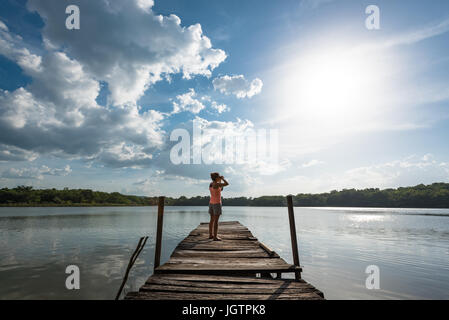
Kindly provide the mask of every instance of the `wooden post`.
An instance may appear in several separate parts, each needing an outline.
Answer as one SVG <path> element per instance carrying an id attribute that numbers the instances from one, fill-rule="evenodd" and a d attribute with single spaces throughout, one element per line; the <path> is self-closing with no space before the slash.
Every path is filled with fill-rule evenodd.
<path id="1" fill-rule="evenodd" d="M 287 199 L 287 200 L 289 219 L 290 231 L 292 248 L 293 258 L 294 265 L 299 267 L 300 265 L 298 249 L 297 242 L 296 230 L 294 213 L 292 196 L 288 194 Z M 301 279 L 301 276 L 300 271 L 296 271 L 295 274 L 295 279 L 297 280 Z"/>
<path id="2" fill-rule="evenodd" d="M 162 196 L 158 198 L 158 211 L 157 226 L 156 245 L 155 250 L 154 267 L 154 271 L 160 265 L 161 249 L 162 237 L 163 221 L 164 203 L 165 197 Z"/>

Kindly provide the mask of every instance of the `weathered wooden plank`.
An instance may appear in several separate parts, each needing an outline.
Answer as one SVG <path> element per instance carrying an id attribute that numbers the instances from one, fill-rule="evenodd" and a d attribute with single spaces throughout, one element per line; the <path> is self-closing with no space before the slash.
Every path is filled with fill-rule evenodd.
<path id="1" fill-rule="evenodd" d="M 204 248 L 204 250 L 215 250 L 219 251 L 225 249 L 234 249 L 235 252 L 237 248 L 239 250 L 237 251 L 246 250 L 253 250 L 257 249 L 257 246 L 250 244 L 238 244 L 232 245 L 230 244 L 216 245 L 208 243 L 196 243 L 192 242 L 192 243 L 185 242 L 178 245 L 175 249 L 176 250 L 186 250 L 193 249 Z"/>
<path id="2" fill-rule="evenodd" d="M 243 244 L 245 243 L 232 245 L 230 244 L 216 245 L 208 243 L 197 243 L 193 242 L 191 243 L 185 242 L 180 244 L 174 249 L 177 250 L 182 250 L 197 249 L 204 248 L 204 250 L 215 250 L 219 251 L 225 249 L 233 249 L 234 251 L 257 249 L 257 246 L 250 244 Z"/>
<path id="3" fill-rule="evenodd" d="M 166 264 L 155 269 L 155 273 L 179 273 L 202 274 L 220 274 L 221 271 L 223 274 L 232 275 L 234 272 L 240 274 L 243 272 L 248 273 L 275 273 L 279 272 L 286 273 L 298 271 L 302 271 L 300 267 L 297 267 L 293 265 L 286 266 L 284 265 L 276 265 L 262 266 L 258 265 L 256 266 L 252 265 L 244 264 L 237 265 L 233 267 L 229 265 L 227 266 L 220 266 L 205 264 L 174 264 Z"/>
<path id="4" fill-rule="evenodd" d="M 209 257 L 213 256 L 215 258 L 240 258 L 238 257 L 247 258 L 270 258 L 269 254 L 262 250 L 252 250 L 230 251 L 213 251 L 215 252 L 196 250 L 178 250 L 174 251 L 171 257 Z"/>
<path id="5" fill-rule="evenodd" d="M 207 294 L 211 293 L 216 294 L 274 294 L 294 294 L 311 293 L 315 293 L 315 289 L 310 287 L 296 288 L 237 288 L 213 287 L 201 287 L 179 286 L 168 285 L 166 284 L 162 285 L 152 284 L 141 286 L 140 291 L 151 292 L 157 291 L 158 292 L 175 292 L 179 293 L 183 292 L 190 293 L 203 293 Z"/>
<path id="6" fill-rule="evenodd" d="M 247 228 L 242 226 L 227 226 L 219 225 L 219 230 L 225 231 L 229 231 L 244 232 L 249 232 L 251 231 Z M 209 229 L 208 226 L 203 226 L 205 227 L 199 227 L 193 230 L 193 232 L 200 232 L 200 233 L 204 232 L 208 232 Z"/>
<path id="7" fill-rule="evenodd" d="M 185 274 L 173 273 L 171 274 L 155 274 L 151 276 L 151 278 L 162 279 L 168 279 L 179 280 L 192 281 L 224 283 L 243 283 L 266 284 L 276 284 L 280 281 L 288 282 L 289 281 L 294 281 L 291 279 L 270 279 L 250 277 L 240 277 L 225 275 L 218 276 L 216 275 L 207 275 Z M 294 283 L 307 283 L 302 279 Z"/>
<path id="8" fill-rule="evenodd" d="M 175 249 L 178 250 L 188 250 L 209 251 L 213 252 L 226 251 L 237 251 L 248 250 L 253 249 L 253 247 L 245 246 L 233 246 L 235 247 L 230 246 L 214 247 L 208 246 L 199 244 L 201 245 L 180 245 Z"/>
<path id="9" fill-rule="evenodd" d="M 263 267 L 264 266 L 291 266 L 282 259 L 278 258 L 263 258 L 253 259 L 244 257 L 232 258 L 221 258 L 212 256 L 208 257 L 195 257 L 190 256 L 186 257 L 171 257 L 167 264 L 188 264 L 215 265 L 219 268 L 228 265 L 236 266 L 243 265 L 250 265 Z"/>
<path id="10" fill-rule="evenodd" d="M 200 247 L 219 250 L 223 248 L 233 248 L 238 247 L 243 248 L 247 250 L 256 249 L 259 247 L 258 243 L 254 243 L 254 241 L 246 241 L 242 240 L 238 241 L 229 240 L 227 241 L 223 241 L 195 242 L 191 241 L 191 242 L 187 241 L 180 243 L 174 250 L 183 250 L 189 247 L 197 248 Z"/>
<path id="11" fill-rule="evenodd" d="M 242 241 L 253 242 L 257 241 L 257 238 L 245 236 L 240 236 L 232 235 L 228 236 L 226 235 L 220 234 L 220 238 L 223 240 L 232 241 Z M 198 243 L 208 243 L 212 242 L 214 246 L 215 245 L 217 245 L 214 243 L 220 242 L 222 241 L 213 241 L 213 239 L 209 239 L 208 237 L 192 237 L 190 236 L 186 238 L 180 243 L 189 243 L 193 242 Z M 216 244 L 219 245 L 221 244 Z"/>
<path id="12" fill-rule="evenodd" d="M 239 221 L 220 221 L 220 225 L 238 225 L 243 226 Z M 207 225 L 210 223 L 208 222 L 201 222 L 200 225 Z"/>
<path id="13" fill-rule="evenodd" d="M 155 273 L 179 273 L 202 274 L 221 274 L 225 275 L 258 273 L 262 272 L 269 273 L 274 273 L 281 272 L 286 273 L 290 272 L 301 271 L 301 268 L 290 265 L 256 266 L 251 265 L 225 266 L 213 265 L 191 264 L 171 264 L 167 263 L 155 269 Z"/>
<path id="14" fill-rule="evenodd" d="M 217 246 L 239 244 L 239 243 L 255 245 L 254 237 L 247 237 L 249 236 L 240 237 L 237 239 L 232 239 L 232 235 L 228 239 L 224 239 L 224 241 L 215 241 L 212 239 L 207 238 L 209 237 L 201 237 L 189 236 L 184 239 L 184 240 L 179 243 L 181 244 L 187 242 L 191 242 L 206 243 Z M 220 239 L 222 236 L 227 237 L 227 236 L 219 233 Z"/>
<path id="15" fill-rule="evenodd" d="M 219 222 L 219 226 L 221 230 L 237 230 L 246 231 L 250 231 L 248 228 L 242 225 L 224 225 L 220 223 Z M 192 230 L 194 232 L 200 230 L 204 231 L 208 231 L 209 227 L 209 225 L 202 225 Z"/>
<path id="16" fill-rule="evenodd" d="M 227 235 L 232 236 L 230 235 L 247 236 L 253 236 L 251 232 L 249 231 L 232 230 L 226 229 L 219 229 L 219 234 L 222 235 Z M 205 238 L 209 235 L 209 231 L 207 230 L 196 230 L 193 232 L 188 234 L 190 235 L 188 236 L 205 237 Z"/>
<path id="17" fill-rule="evenodd" d="M 279 255 L 273 250 L 263 243 L 261 242 L 259 242 L 260 247 L 264 250 L 271 256 L 275 257 L 279 257 Z"/>
<path id="18" fill-rule="evenodd" d="M 307 288 L 316 290 L 315 288 L 309 284 L 305 282 L 301 282 L 282 280 L 276 280 L 272 283 L 262 283 L 258 281 L 248 282 L 240 282 L 236 280 L 232 282 L 208 281 L 192 281 L 175 279 L 171 279 L 167 277 L 151 277 L 146 281 L 145 285 L 164 285 L 181 286 L 188 287 L 211 288 L 223 288 L 246 289 L 250 288 L 257 289 L 266 289 L 275 290 L 280 288 L 285 289 L 302 289 Z"/>
<path id="19" fill-rule="evenodd" d="M 240 234 L 232 233 L 232 232 L 228 234 L 220 232 L 220 238 L 224 240 L 248 240 L 257 241 L 258 239 L 252 236 L 250 233 L 246 234 Z M 209 239 L 209 235 L 208 233 L 204 233 L 204 234 L 197 235 L 199 234 L 190 235 L 185 239 L 182 241 L 189 240 L 196 241 L 205 239 Z"/>
<path id="20" fill-rule="evenodd" d="M 219 225 L 219 229 L 222 230 L 230 230 L 238 232 L 249 232 L 251 231 L 247 228 L 242 226 L 227 226 Z M 192 232 L 208 232 L 209 228 L 208 226 L 203 226 L 205 227 L 199 227 L 193 230 Z"/>
<path id="21" fill-rule="evenodd" d="M 206 294 L 200 293 L 187 293 L 165 292 L 140 292 L 136 293 L 129 293 L 124 299 L 143 300 L 275 300 L 323 300 L 320 296 L 315 293 L 287 294 L 216 294 L 210 293 Z"/>

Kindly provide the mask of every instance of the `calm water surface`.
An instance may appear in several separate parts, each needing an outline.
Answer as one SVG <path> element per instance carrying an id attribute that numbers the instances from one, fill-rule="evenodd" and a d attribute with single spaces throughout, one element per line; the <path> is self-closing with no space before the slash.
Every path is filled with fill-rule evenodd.
<path id="1" fill-rule="evenodd" d="M 449 299 L 449 209 L 371 209 L 349 208 L 297 208 L 295 211 L 301 263 L 304 267 L 303 278 L 324 292 L 327 299 Z M 131 272 L 125 291 L 137 290 L 152 272 L 156 223 L 156 207 L 95 207 L 91 208 L 0 208 L 0 299 L 113 299 L 120 284 L 130 257 L 140 236 L 149 236 L 148 242 Z M 276 251 L 288 262 L 292 263 L 287 212 L 287 208 L 267 208 L 225 207 L 222 220 L 237 220 L 249 227 L 253 234 Z M 201 222 L 208 220 L 207 207 L 165 207 L 162 262 L 166 261 L 179 241 Z M 65 287 L 65 267 L 72 264 L 79 266 L 81 273 L 81 289 L 68 291 Z M 368 265 L 377 265 L 380 269 L 380 290 L 368 290 L 365 286 L 366 277 L 365 270 Z"/>

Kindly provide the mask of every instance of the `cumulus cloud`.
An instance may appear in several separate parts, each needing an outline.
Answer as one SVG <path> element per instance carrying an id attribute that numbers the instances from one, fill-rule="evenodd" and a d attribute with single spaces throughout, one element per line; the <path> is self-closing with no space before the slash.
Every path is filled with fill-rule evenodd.
<path id="1" fill-rule="evenodd" d="M 165 170 L 157 170 L 149 176 L 149 178 L 140 179 L 132 183 L 134 187 L 135 192 L 141 194 L 149 194 L 158 192 L 161 192 L 161 186 L 169 186 L 180 183 L 185 186 L 195 187 L 196 186 L 203 186 L 207 187 L 210 181 L 209 179 L 199 178 L 194 178 L 183 175 L 181 175 L 166 173 Z M 183 195 L 190 192 L 188 191 L 184 191 Z M 207 178 L 207 175 L 202 176 Z M 207 190 L 206 188 L 203 189 Z"/>
<path id="2" fill-rule="evenodd" d="M 345 172 L 345 176 L 342 181 L 348 186 L 359 187 L 388 187 L 413 185 L 421 183 L 445 182 L 449 181 L 449 164 L 437 161 L 430 153 L 421 157 L 415 155 L 402 159 L 371 166 L 361 167 L 349 170 Z"/>
<path id="3" fill-rule="evenodd" d="M 222 93 L 228 95 L 235 95 L 238 99 L 246 98 L 250 98 L 260 93 L 263 86 L 263 82 L 258 78 L 251 81 L 246 80 L 243 75 L 237 75 L 233 76 L 226 75 L 213 79 L 213 85 L 215 90 L 218 90 Z"/>
<path id="4" fill-rule="evenodd" d="M 0 22 L 0 29 L 2 29 L 4 31 L 9 31 L 8 27 L 1 21 Z"/>
<path id="5" fill-rule="evenodd" d="M 219 103 L 216 101 L 212 100 L 212 98 L 211 97 L 206 95 L 201 97 L 201 101 L 205 102 L 207 101 L 212 109 L 219 113 L 220 114 L 224 112 L 230 111 L 230 109 L 227 105 L 223 103 Z"/>
<path id="6" fill-rule="evenodd" d="M 118 0 L 100 1 L 80 0 L 76 2 L 80 8 L 82 21 L 80 30 L 75 31 L 64 28 L 66 15 L 60 13 L 73 1 L 67 0 L 52 2 L 43 0 L 28 1 L 29 9 L 38 13 L 46 21 L 42 36 L 50 47 L 62 48 L 72 58 L 80 62 L 85 70 L 96 79 L 107 82 L 111 95 L 111 102 L 117 105 L 136 102 L 144 93 L 148 87 L 172 74 L 181 73 L 188 79 L 196 75 L 210 76 L 213 69 L 226 59 L 226 53 L 222 50 L 213 48 L 210 39 L 204 35 L 200 24 L 182 26 L 180 18 L 175 15 L 164 16 L 155 14 L 152 10 L 155 1 L 147 0 Z"/>
<path id="7" fill-rule="evenodd" d="M 14 146 L 10 146 L 6 145 L 0 143 L 0 161 L 33 161 L 38 158 L 38 154 L 34 152 L 25 150 Z"/>
<path id="8" fill-rule="evenodd" d="M 37 55 L 31 53 L 23 44 L 23 40 L 20 36 L 10 33 L 9 29 L 0 19 L 0 54 L 5 56 L 16 62 L 24 71 L 29 72 L 38 71 L 41 61 L 41 57 Z"/>
<path id="9" fill-rule="evenodd" d="M 129 45 L 119 44 L 116 40 L 117 50 L 111 48 L 110 56 L 93 56 L 89 59 L 81 55 L 93 46 L 111 44 L 103 38 L 99 43 L 89 44 L 85 34 L 79 35 L 86 42 L 73 43 L 63 51 L 56 50 L 57 36 L 52 33 L 54 20 L 58 19 L 45 3 L 35 1 L 32 6 L 46 18 L 45 36 L 47 51 L 39 55 L 31 51 L 20 36 L 11 33 L 3 21 L 0 30 L 0 53 L 17 63 L 32 80 L 32 84 L 12 91 L 0 90 L 0 161 L 25 160 L 35 160 L 38 154 L 50 153 L 65 158 L 80 158 L 92 161 L 97 160 L 113 167 L 142 167 L 150 164 L 154 151 L 163 145 L 162 113 L 152 110 L 141 112 L 139 106 L 134 103 L 119 104 L 130 99 L 112 99 L 116 105 L 100 106 L 96 102 L 100 89 L 100 79 L 106 80 L 113 95 L 120 96 L 111 81 L 120 81 L 124 86 L 126 92 L 132 91 L 127 86 L 142 78 L 128 82 L 120 72 L 120 67 L 129 67 L 139 73 L 144 71 L 154 77 L 157 70 L 149 71 L 144 62 L 138 66 L 133 61 L 134 57 L 126 52 Z M 203 36 L 199 25 L 187 29 L 180 27 L 179 22 L 174 16 L 167 19 L 161 16 L 155 17 L 152 12 L 144 11 L 139 8 L 129 9 L 137 15 L 147 15 L 158 31 L 160 37 L 152 35 L 161 43 L 147 42 L 144 50 L 150 50 L 152 44 L 155 51 L 168 50 L 166 57 L 159 51 L 156 65 L 162 70 L 158 77 L 164 72 L 183 72 L 185 77 L 197 74 L 208 75 L 215 65 L 212 58 L 214 52 L 221 52 L 211 48 L 207 38 Z M 102 75 L 99 66 L 108 65 L 115 74 Z M 105 15 L 112 15 L 111 7 L 97 7 Z M 127 11 L 120 2 L 110 1 L 109 5 Z M 125 20 L 133 17 L 120 12 L 118 16 Z M 180 57 L 182 49 L 186 51 L 184 58 Z M 144 81 L 144 88 L 153 82 Z M 128 56 L 130 60 L 128 66 L 124 61 Z M 168 33 L 162 38 L 163 31 Z M 123 55 L 117 56 L 119 50 Z M 130 41 L 137 40 L 131 37 Z M 79 55 L 78 59 L 72 58 Z"/>
<path id="10" fill-rule="evenodd" d="M 173 102 L 173 112 L 171 113 L 178 113 L 182 111 L 189 111 L 195 114 L 197 114 L 198 113 L 206 107 L 204 105 L 200 100 L 196 99 L 196 93 L 195 91 L 192 87 L 187 93 L 176 96 L 176 101 Z"/>
<path id="11" fill-rule="evenodd" d="M 7 179 L 22 179 L 33 180 L 35 179 L 42 180 L 45 175 L 52 176 L 66 176 L 72 172 L 71 168 L 68 164 L 65 168 L 50 168 L 47 166 L 43 166 L 39 168 L 34 167 L 30 168 L 23 168 L 19 169 L 15 168 L 10 168 L 5 170 L 1 173 L 1 177 Z"/>
<path id="12" fill-rule="evenodd" d="M 339 190 L 351 188 L 361 189 L 368 188 L 395 188 L 399 186 L 412 186 L 420 184 L 429 184 L 437 182 L 449 182 L 449 163 L 440 161 L 430 154 L 422 156 L 411 155 L 405 158 L 377 164 L 349 169 L 335 174 L 327 173 L 320 174 L 313 176 L 297 175 L 278 181 L 280 182 L 272 187 L 282 193 L 291 192 L 292 185 L 301 186 L 301 189 L 294 192 L 327 192 L 333 190 Z"/>
<path id="13" fill-rule="evenodd" d="M 99 89 L 98 83 L 85 74 L 79 64 L 62 53 L 54 53 L 43 57 L 39 73 L 35 75 L 33 83 L 28 88 L 20 88 L 12 92 L 0 90 L 0 143 L 3 149 L 0 153 L 1 158 L 10 160 L 27 157 L 31 160 L 36 158 L 36 154 L 50 153 L 66 158 L 81 158 L 100 161 L 117 166 L 147 165 L 152 149 L 162 145 L 164 131 L 160 127 L 160 121 L 164 118 L 161 113 L 151 110 L 139 114 L 137 105 L 131 105 L 109 108 L 97 105 L 95 99 Z M 125 158 L 118 146 L 129 145 L 130 147 Z M 52 78 L 52 82 L 47 81 L 48 76 Z"/>
<path id="14" fill-rule="evenodd" d="M 44 49 L 33 49 L 20 36 L 11 32 L 4 22 L 0 20 L 0 54 L 17 63 L 32 80 L 31 84 L 12 91 L 0 90 L 0 161 L 34 160 L 40 154 L 50 154 L 69 159 L 83 159 L 90 162 L 96 161 L 114 167 L 144 167 L 150 165 L 155 153 L 163 146 L 165 133 L 161 127 L 165 115 L 155 110 L 142 111 L 137 101 L 149 86 L 174 74 L 180 73 L 186 78 L 200 75 L 209 77 L 213 69 L 226 59 L 225 51 L 213 48 L 211 42 L 203 33 L 200 25 L 181 26 L 181 20 L 175 15 L 164 16 L 155 14 L 152 10 L 155 1 L 145 0 L 76 1 L 81 11 L 81 29 L 74 31 L 65 29 L 65 9 L 71 2 L 62 0 L 51 4 L 47 1 L 36 0 L 28 2 L 28 10 L 37 12 L 43 19 L 45 24 L 42 33 Z M 107 106 L 97 104 L 101 82 L 107 83 L 109 93 Z M 184 107 L 196 112 L 202 108 L 201 103 L 190 105 L 184 100 Z"/>
<path id="15" fill-rule="evenodd" d="M 178 124 L 177 129 L 185 129 L 188 133 L 186 140 L 188 139 L 186 150 L 190 150 L 189 160 L 191 164 L 174 164 L 171 157 L 173 149 L 181 143 L 180 139 L 167 143 L 162 151 L 154 161 L 154 167 L 163 171 L 164 176 L 176 177 L 180 181 L 181 177 L 187 177 L 193 179 L 188 181 L 203 181 L 208 182 L 210 172 L 228 172 L 227 176 L 231 175 L 230 179 L 236 178 L 232 184 L 232 192 L 236 193 L 245 191 L 246 185 L 251 179 L 242 178 L 244 174 L 255 178 L 258 174 L 266 176 L 275 174 L 285 170 L 289 167 L 290 163 L 282 158 L 278 162 L 276 157 L 272 157 L 271 148 L 266 153 L 256 157 L 256 159 L 248 157 L 248 136 L 258 132 L 251 121 L 247 120 L 237 119 L 230 121 L 209 120 L 196 116 L 194 120 Z M 187 190 L 184 194 L 194 195 L 207 190 L 207 182 L 202 188 Z M 195 161 L 194 154 L 198 149 L 202 149 L 201 165 L 192 165 Z M 243 138 L 247 145 L 243 146 L 244 154 L 237 150 L 237 138 Z M 201 139 L 197 132 L 193 134 L 193 121 L 201 132 Z M 167 179 L 165 184 L 159 184 L 159 188 L 164 185 L 175 187 L 174 181 L 170 184 Z M 250 143 L 250 150 L 258 144 Z M 171 193 L 174 191 L 167 187 L 166 193 Z M 227 144 L 230 140 L 236 142 L 232 148 L 232 143 Z M 148 183 L 155 180 L 150 177 Z M 223 139 L 217 142 L 217 137 Z M 243 158 L 237 158 L 240 153 Z M 160 190 L 156 189 L 154 191 L 160 193 Z M 271 132 L 267 130 L 267 136 Z"/>
<path id="16" fill-rule="evenodd" d="M 229 111 L 229 107 L 225 104 L 220 104 L 215 101 L 212 101 L 211 106 L 214 109 L 220 114 L 224 112 Z"/>
<path id="17" fill-rule="evenodd" d="M 314 159 L 310 161 L 302 164 L 301 167 L 303 168 L 307 168 L 319 165 L 324 163 L 325 162 L 318 160 Z"/>
<path id="18" fill-rule="evenodd" d="M 206 105 L 215 110 L 220 114 L 224 112 L 231 110 L 226 104 L 216 102 L 212 100 L 210 96 L 205 96 L 199 97 L 193 88 L 190 88 L 188 92 L 180 95 L 177 95 L 175 101 L 173 101 L 173 110 L 171 114 L 175 114 L 180 112 L 187 111 L 197 115 L 201 111 L 206 108 Z"/>
<path id="19" fill-rule="evenodd" d="M 202 158 L 205 164 L 215 164 L 233 166 L 241 171 L 250 172 L 256 172 L 262 175 L 272 175 L 284 170 L 291 164 L 285 160 L 280 161 L 278 157 L 278 141 L 275 134 L 269 131 L 259 131 L 255 129 L 254 125 L 251 121 L 238 119 L 235 121 L 211 121 L 198 117 L 195 120 L 201 131 L 201 138 L 193 141 L 193 146 L 200 146 L 202 151 Z"/>

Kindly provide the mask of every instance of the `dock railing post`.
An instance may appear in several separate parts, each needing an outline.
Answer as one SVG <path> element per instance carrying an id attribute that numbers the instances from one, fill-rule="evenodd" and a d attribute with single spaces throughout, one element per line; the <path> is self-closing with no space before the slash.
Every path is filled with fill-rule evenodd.
<path id="1" fill-rule="evenodd" d="M 288 195 L 287 198 L 287 202 L 289 219 L 290 231 L 292 248 L 293 258 L 294 265 L 300 267 L 299 255 L 297 241 L 296 230 L 294 212 L 292 195 Z M 300 271 L 295 271 L 295 279 L 297 280 L 301 279 L 301 276 Z"/>
<path id="2" fill-rule="evenodd" d="M 158 211 L 157 224 L 156 245 L 155 250 L 154 267 L 154 271 L 160 264 L 161 251 L 162 237 L 163 222 L 164 204 L 165 198 L 166 197 L 162 196 L 158 198 Z"/>

